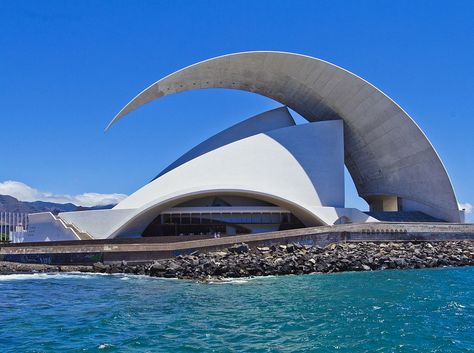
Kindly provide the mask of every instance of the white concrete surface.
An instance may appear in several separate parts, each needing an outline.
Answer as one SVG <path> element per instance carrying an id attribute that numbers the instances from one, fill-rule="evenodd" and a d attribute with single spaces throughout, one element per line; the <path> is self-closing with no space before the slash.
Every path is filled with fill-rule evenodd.
<path id="1" fill-rule="evenodd" d="M 60 219 L 49 212 L 45 212 L 41 213 L 29 214 L 29 225 L 28 230 L 24 235 L 23 242 L 35 242 L 52 241 L 73 240 L 77 240 L 81 239 L 77 235 L 74 230 L 69 227 Z"/>
<path id="2" fill-rule="evenodd" d="M 145 186 L 115 206 L 113 210 L 137 210 L 136 214 L 125 219 L 112 236 L 141 232 L 160 212 L 186 200 L 201 195 L 214 195 L 225 194 L 246 195 L 262 199 L 290 210 L 307 225 L 328 224 L 308 209 L 315 207 L 344 207 L 343 132 L 343 121 L 327 121 L 293 126 L 251 136 L 220 147 L 193 159 L 169 171 Z M 317 148 L 313 150 L 315 141 L 319 141 Z"/>
<path id="3" fill-rule="evenodd" d="M 324 207 L 311 207 L 310 211 L 315 214 L 328 225 L 340 224 L 351 223 L 360 223 L 375 222 L 379 222 L 378 220 L 372 217 L 357 209 L 353 208 L 346 208 Z M 337 222 L 342 218 L 346 220 L 343 222 Z"/>
<path id="4" fill-rule="evenodd" d="M 243 189 L 278 195 L 288 199 L 299 199 L 306 205 L 344 207 L 343 131 L 342 121 L 327 121 L 316 123 L 310 123 L 271 131 L 264 134 L 259 134 L 225 145 L 177 167 L 146 185 L 116 205 L 113 209 L 128 209 L 139 208 L 162 195 L 170 194 L 180 190 L 194 189 L 229 189 L 230 185 L 239 187 Z M 316 150 L 312 150 L 315 143 L 318 144 Z"/>
<path id="5" fill-rule="evenodd" d="M 118 210 L 106 209 L 104 210 L 90 210 L 84 211 L 64 212 L 59 214 L 58 216 L 66 225 L 70 225 L 86 233 L 94 239 L 101 239 L 106 238 L 111 233 L 115 226 L 123 220 L 128 218 L 135 211 L 124 209 Z"/>
<path id="6" fill-rule="evenodd" d="M 163 170 L 157 177 L 161 176 L 170 170 L 175 168 L 201 155 L 228 144 L 253 135 L 277 129 L 295 125 L 293 118 L 286 107 L 280 107 L 257 115 L 247 119 L 231 127 L 220 132 L 204 141 L 187 152 L 180 157 Z"/>
<path id="7" fill-rule="evenodd" d="M 273 99 L 291 108 L 310 121 L 343 119 L 345 127 L 345 162 L 361 197 L 368 199 L 372 196 L 395 196 L 423 206 L 420 210 L 432 216 L 452 222 L 460 222 L 460 214 L 454 191 L 447 173 L 438 155 L 423 132 L 403 109 L 376 87 L 352 73 L 325 61 L 298 54 L 262 51 L 226 55 L 195 64 L 174 73 L 158 81 L 141 93 L 125 106 L 109 124 L 108 128 L 126 114 L 155 99 L 178 92 L 206 88 L 232 88 L 257 93 Z"/>

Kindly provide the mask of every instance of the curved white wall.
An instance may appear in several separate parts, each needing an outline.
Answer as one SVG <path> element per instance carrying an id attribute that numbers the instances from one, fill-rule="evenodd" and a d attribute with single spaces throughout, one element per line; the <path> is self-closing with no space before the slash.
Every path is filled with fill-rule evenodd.
<path id="1" fill-rule="evenodd" d="M 293 118 L 286 107 L 280 107 L 257 115 L 247 119 L 231 127 L 220 132 L 204 141 L 187 152 L 180 157 L 174 162 L 164 169 L 155 179 L 169 171 L 203 154 L 228 144 L 253 135 L 277 129 L 295 125 Z"/>
<path id="2" fill-rule="evenodd" d="M 158 198 L 177 193 L 186 193 L 186 190 L 243 189 L 275 195 L 279 195 L 284 199 L 294 200 L 306 205 L 344 207 L 344 189 L 342 127 L 342 121 L 329 121 L 319 123 L 307 124 L 275 130 L 264 134 L 258 134 L 229 144 L 204 154 L 188 162 L 177 167 L 146 185 L 116 205 L 113 209 L 123 209 L 138 208 Z M 310 142 L 321 139 L 321 144 L 315 150 Z"/>
<path id="3" fill-rule="evenodd" d="M 305 222 L 314 225 L 326 223 L 310 210 L 322 207 L 344 207 L 343 121 L 328 121 L 294 126 L 252 136 L 231 143 L 199 156 L 169 171 L 145 186 L 115 206 L 114 210 L 136 209 L 136 213 L 122 222 L 112 234 L 119 235 L 123 232 L 137 232 L 156 216 L 159 206 L 179 202 L 184 198 L 203 193 L 209 194 L 222 192 L 239 194 L 256 195 L 293 210 Z M 320 141 L 320 145 L 313 149 L 315 141 Z"/>

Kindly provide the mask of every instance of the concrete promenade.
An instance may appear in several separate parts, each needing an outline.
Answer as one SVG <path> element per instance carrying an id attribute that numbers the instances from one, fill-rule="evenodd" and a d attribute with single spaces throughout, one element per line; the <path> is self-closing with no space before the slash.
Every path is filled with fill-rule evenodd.
<path id="1" fill-rule="evenodd" d="M 163 259 L 192 253 L 196 251 L 203 252 L 224 249 L 236 243 L 247 243 L 251 248 L 259 246 L 270 246 L 276 244 L 297 243 L 309 245 L 325 246 L 329 244 L 344 241 L 437 241 L 474 239 L 474 224 L 422 223 L 365 223 L 307 228 L 250 235 L 231 236 L 219 238 L 191 239 L 184 237 L 144 238 L 136 239 L 116 239 L 96 241 L 77 241 L 38 243 L 8 244 L 0 246 L 0 261 L 10 261 L 61 265 L 74 264 L 91 264 L 95 262 L 113 263 L 123 260 L 134 263 L 147 262 L 158 259 Z"/>

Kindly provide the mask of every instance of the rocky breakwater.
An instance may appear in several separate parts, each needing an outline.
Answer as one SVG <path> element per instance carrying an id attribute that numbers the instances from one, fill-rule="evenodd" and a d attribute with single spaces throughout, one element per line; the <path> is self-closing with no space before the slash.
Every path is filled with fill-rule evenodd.
<path id="1" fill-rule="evenodd" d="M 393 269 L 406 269 L 449 266 L 459 266 L 474 265 L 474 241 L 452 241 L 448 242 L 391 242 L 385 243 L 363 242 L 353 242 L 333 244 L 325 248 L 293 244 L 281 245 L 251 249 L 245 244 L 236 245 L 226 250 L 201 254 L 197 253 L 177 257 L 172 259 L 156 261 L 145 268 L 145 272 L 151 276 L 201 280 L 237 277 L 340 272 L 345 271 L 363 271 Z"/>
<path id="2" fill-rule="evenodd" d="M 89 272 L 114 274 L 119 273 L 146 275 L 157 277 L 190 279 L 201 281 L 241 277 L 317 273 L 329 273 L 347 271 L 364 271 L 394 269 L 404 269 L 474 265 L 474 241 L 441 241 L 437 242 L 352 242 L 332 244 L 324 248 L 297 244 L 276 245 L 269 247 L 250 248 L 247 244 L 237 244 L 225 250 L 206 253 L 196 252 L 169 259 L 159 260 L 145 264 L 129 264 L 125 262 L 110 264 L 97 263 L 92 266 L 60 266 L 4 262 L 0 262 L 0 274 L 48 272 Z"/>

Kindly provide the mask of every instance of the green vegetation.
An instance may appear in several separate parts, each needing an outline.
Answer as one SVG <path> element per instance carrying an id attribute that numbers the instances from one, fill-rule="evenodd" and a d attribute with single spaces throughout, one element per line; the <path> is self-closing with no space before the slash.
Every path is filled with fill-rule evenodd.
<path id="1" fill-rule="evenodd" d="M 4 233 L 0 233 L 0 242 L 4 242 L 9 241 L 9 237 L 8 234 Z"/>

